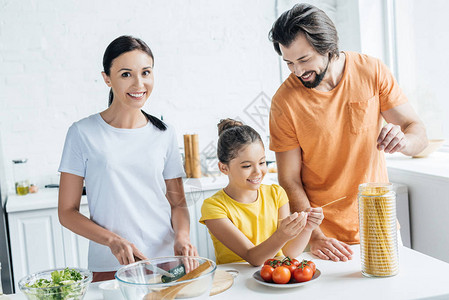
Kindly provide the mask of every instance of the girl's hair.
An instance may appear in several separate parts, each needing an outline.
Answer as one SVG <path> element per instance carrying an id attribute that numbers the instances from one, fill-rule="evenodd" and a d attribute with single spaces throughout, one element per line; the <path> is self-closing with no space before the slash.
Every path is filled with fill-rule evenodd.
<path id="1" fill-rule="evenodd" d="M 339 57 L 338 40 L 337 32 L 333 22 L 323 11 L 312 5 L 304 3 L 293 5 L 293 8 L 283 13 L 274 23 L 269 33 L 269 38 L 273 43 L 276 52 L 281 56 L 280 44 L 286 47 L 290 46 L 292 42 L 296 39 L 297 35 L 302 33 L 313 48 L 321 55 L 328 55 L 330 58 L 335 57 Z"/>
<path id="2" fill-rule="evenodd" d="M 110 76 L 110 71 L 113 61 L 119 56 L 125 53 L 130 51 L 139 50 L 144 52 L 152 58 L 154 65 L 154 58 L 153 54 L 151 50 L 145 42 L 138 38 L 130 36 L 120 36 L 110 43 L 106 49 L 103 58 L 103 68 L 106 75 Z M 165 123 L 153 116 L 141 110 L 147 119 L 157 128 L 163 131 L 167 129 Z M 110 89 L 108 107 L 112 104 L 114 96 L 112 89 Z"/>
<path id="3" fill-rule="evenodd" d="M 217 154 L 218 158 L 221 163 L 227 164 L 238 155 L 238 153 L 241 149 L 250 144 L 255 142 L 259 142 L 263 145 L 262 139 L 258 133 L 251 127 L 243 124 L 242 122 L 231 119 L 222 119 L 217 126 L 218 130 L 219 137 L 217 149 Z"/>

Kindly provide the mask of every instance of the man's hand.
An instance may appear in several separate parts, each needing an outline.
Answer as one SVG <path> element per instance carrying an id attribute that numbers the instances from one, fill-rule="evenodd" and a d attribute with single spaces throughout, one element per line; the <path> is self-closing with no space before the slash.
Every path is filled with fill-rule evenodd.
<path id="1" fill-rule="evenodd" d="M 407 142 L 405 134 L 402 131 L 400 125 L 395 125 L 391 123 L 387 123 L 382 129 L 378 137 L 377 142 L 377 149 L 381 151 L 384 150 L 385 153 L 390 153 L 401 152 L 406 146 Z"/>
<path id="2" fill-rule="evenodd" d="M 306 229 L 308 229 L 311 231 L 318 227 L 321 223 L 324 218 L 323 209 L 320 207 L 316 207 L 318 208 L 308 208 L 304 211 L 307 212 L 307 222 Z"/>
<path id="3" fill-rule="evenodd" d="M 331 260 L 336 262 L 339 261 L 347 261 L 352 259 L 353 252 L 348 245 L 333 238 L 329 238 L 324 236 L 321 232 L 320 236 L 312 237 L 310 241 L 310 251 L 315 255 L 321 259 L 326 260 Z"/>

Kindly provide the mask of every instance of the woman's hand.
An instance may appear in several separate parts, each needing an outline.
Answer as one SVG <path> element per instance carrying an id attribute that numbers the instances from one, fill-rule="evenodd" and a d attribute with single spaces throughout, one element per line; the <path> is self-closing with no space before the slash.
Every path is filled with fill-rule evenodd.
<path id="1" fill-rule="evenodd" d="M 186 256 L 198 256 L 198 253 L 196 247 L 192 245 L 189 238 L 187 237 L 175 237 L 174 249 L 175 255 Z M 186 273 L 188 273 L 199 265 L 197 261 L 196 260 L 185 258 L 187 259 L 183 259 L 183 261 Z"/>
<path id="2" fill-rule="evenodd" d="M 321 223 L 324 218 L 323 210 L 320 206 L 316 208 L 308 208 L 304 211 L 307 213 L 307 220 L 306 229 L 311 231 L 318 227 Z"/>
<path id="3" fill-rule="evenodd" d="M 198 253 L 196 247 L 192 245 L 189 238 L 187 237 L 177 237 L 175 238 L 174 247 L 174 251 L 175 255 L 188 256 L 198 256 Z"/>
<path id="4" fill-rule="evenodd" d="M 287 241 L 292 239 L 296 237 L 305 227 L 307 222 L 307 214 L 303 212 L 299 213 L 296 212 L 279 221 L 278 229 L 277 230 L 278 234 L 281 234 L 283 238 Z"/>
<path id="5" fill-rule="evenodd" d="M 147 259 L 143 253 L 141 253 L 139 249 L 133 244 L 127 240 L 119 236 L 115 236 L 112 240 L 108 245 L 113 255 L 114 255 L 121 265 L 125 265 L 136 262 L 136 258 L 141 260 L 145 260 Z"/>

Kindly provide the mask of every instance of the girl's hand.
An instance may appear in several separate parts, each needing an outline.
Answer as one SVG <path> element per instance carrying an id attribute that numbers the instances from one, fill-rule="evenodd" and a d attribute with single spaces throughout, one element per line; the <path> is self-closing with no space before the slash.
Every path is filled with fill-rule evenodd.
<path id="1" fill-rule="evenodd" d="M 313 230 L 319 226 L 324 218 L 323 209 L 320 207 L 316 207 L 318 208 L 309 208 L 304 211 L 308 214 L 307 221 L 306 229 L 309 230 Z"/>
<path id="2" fill-rule="evenodd" d="M 278 227 L 277 232 L 283 236 L 281 237 L 287 241 L 290 240 L 294 238 L 305 228 L 307 221 L 307 214 L 303 212 L 299 213 L 296 212 L 283 219 L 279 220 L 279 224 Z"/>
<path id="3" fill-rule="evenodd" d="M 113 238 L 112 242 L 108 245 L 112 253 L 117 259 L 121 265 L 125 265 L 136 262 L 135 258 L 142 260 L 147 260 L 146 256 L 142 253 L 140 251 L 136 246 L 120 236 L 117 236 Z"/>

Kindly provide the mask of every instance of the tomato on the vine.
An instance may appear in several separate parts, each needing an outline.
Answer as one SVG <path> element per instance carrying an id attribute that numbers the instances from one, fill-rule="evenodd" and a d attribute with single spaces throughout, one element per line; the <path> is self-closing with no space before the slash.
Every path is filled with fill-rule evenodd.
<path id="1" fill-rule="evenodd" d="M 298 260 L 293 258 L 293 259 L 287 256 L 287 258 L 286 256 L 282 262 L 284 263 L 288 262 L 296 266 L 297 266 L 301 263 Z"/>
<path id="2" fill-rule="evenodd" d="M 295 266 L 299 266 L 300 264 L 300 262 L 296 259 L 291 259 L 291 261 Z"/>
<path id="3" fill-rule="evenodd" d="M 261 276 L 263 280 L 267 282 L 271 282 L 272 280 L 272 274 L 275 269 L 269 265 L 264 265 L 261 270 L 260 273 Z"/>
<path id="4" fill-rule="evenodd" d="M 293 275 L 294 279 L 298 282 L 303 282 L 311 280 L 313 276 L 313 272 L 312 268 L 305 264 L 300 264 L 294 272 Z"/>
<path id="5" fill-rule="evenodd" d="M 316 271 L 316 266 L 314 262 L 313 261 L 309 261 L 305 260 L 303 262 L 308 266 L 312 268 L 313 272 L 314 275 Z"/>
<path id="6" fill-rule="evenodd" d="M 280 267 L 275 268 L 272 274 L 272 280 L 276 283 L 281 284 L 285 284 L 289 282 L 291 278 L 292 275 L 289 269 L 283 266 L 278 266 Z"/>
<path id="7" fill-rule="evenodd" d="M 296 270 L 297 266 L 295 265 L 290 261 L 285 261 L 282 263 L 282 267 L 283 266 L 289 269 L 289 271 L 293 274 L 294 271 Z"/>
<path id="8" fill-rule="evenodd" d="M 264 262 L 264 265 L 269 265 L 274 268 L 275 268 L 282 265 L 282 262 L 280 260 L 274 259 L 269 259 Z"/>

